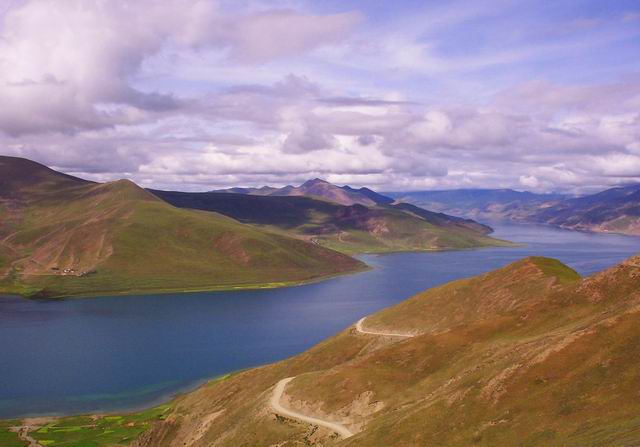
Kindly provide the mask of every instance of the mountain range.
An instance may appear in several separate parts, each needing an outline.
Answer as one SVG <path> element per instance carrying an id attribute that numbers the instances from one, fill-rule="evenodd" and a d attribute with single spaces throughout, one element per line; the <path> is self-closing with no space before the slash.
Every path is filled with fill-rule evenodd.
<path id="1" fill-rule="evenodd" d="M 475 221 L 433 212 L 406 203 L 386 204 L 390 200 L 380 200 L 381 203 L 367 206 L 359 203 L 369 199 L 359 190 L 350 190 L 350 205 L 344 205 L 327 199 L 340 195 L 334 192 L 345 190 L 321 180 L 314 180 L 306 183 L 303 189 L 326 193 L 329 197 L 316 194 L 305 196 L 296 194 L 291 196 L 279 195 L 261 195 L 237 193 L 194 193 L 151 190 L 154 195 L 175 206 L 216 212 L 264 229 L 303 238 L 308 241 L 346 253 L 380 252 L 418 250 L 433 250 L 471 248 L 493 245 L 509 245 L 487 236 L 493 229 Z M 376 193 L 367 189 L 367 194 L 374 197 Z"/>
<path id="2" fill-rule="evenodd" d="M 640 234 L 640 185 L 629 185 L 609 189 L 595 194 L 573 197 L 560 194 L 538 194 L 507 189 L 472 189 L 384 193 L 389 197 L 438 211 L 475 219 L 490 220 L 510 220 L 521 222 L 549 224 L 569 229 L 600 232 L 611 232 L 634 235 Z"/>
<path id="3" fill-rule="evenodd" d="M 0 157 L 0 292 L 43 297 L 76 296 L 121 293 L 226 289 L 250 287 L 273 287 L 313 280 L 364 269 L 365 265 L 347 254 L 366 252 L 456 249 L 508 244 L 487 236 L 491 229 L 472 221 L 430 212 L 411 205 L 342 205 L 324 198 L 253 196 L 238 194 L 190 193 L 148 191 L 127 180 L 97 183 L 60 173 L 35 162 L 15 157 Z M 325 182 L 313 181 L 308 184 L 309 191 L 323 191 L 330 195 L 336 188 L 345 193 L 335 198 L 376 196 L 375 192 L 366 189 L 354 191 L 335 187 Z"/>
<path id="4" fill-rule="evenodd" d="M 569 229 L 619 233 L 634 235 L 640 235 L 640 185 L 630 185 L 628 186 L 612 188 L 599 193 L 575 198 L 570 198 L 542 206 L 534 210 L 527 220 L 534 222 L 547 223 Z"/>
<path id="5" fill-rule="evenodd" d="M 380 446 L 409 447 L 426 445 L 459 446 L 585 446 L 636 445 L 640 437 L 640 400 L 638 396 L 640 341 L 640 260 L 638 256 L 594 276 L 582 278 L 570 268 L 551 258 L 531 257 L 478 277 L 460 280 L 423 292 L 397 305 L 367 317 L 333 337 L 290 359 L 222 377 L 174 400 L 167 416 L 139 439 L 137 446 L 248 446 L 303 445 L 375 447 Z"/>
<path id="6" fill-rule="evenodd" d="M 358 204 L 367 206 L 371 206 L 389 204 L 395 201 L 393 198 L 387 197 L 368 188 L 364 187 L 358 189 L 347 186 L 338 186 L 318 178 L 307 181 L 297 187 L 289 185 L 281 188 L 266 186 L 258 188 L 231 188 L 212 191 L 213 192 L 243 194 L 247 195 L 270 196 L 304 196 L 328 200 L 343 205 L 353 205 Z"/>

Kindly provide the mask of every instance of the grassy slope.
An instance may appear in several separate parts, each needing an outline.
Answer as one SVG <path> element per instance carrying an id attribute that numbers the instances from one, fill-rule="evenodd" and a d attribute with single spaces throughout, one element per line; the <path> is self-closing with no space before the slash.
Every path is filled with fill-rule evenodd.
<path id="1" fill-rule="evenodd" d="M 307 197 L 260 196 L 223 193 L 190 193 L 154 191 L 156 195 L 176 206 L 187 208 L 215 211 L 245 222 L 309 240 L 332 249 L 346 253 L 406 251 L 411 250 L 433 250 L 460 249 L 507 245 L 508 243 L 486 236 L 487 228 L 477 223 L 412 208 L 408 205 L 404 208 L 391 206 L 367 207 L 360 205 L 347 206 Z"/>
<path id="2" fill-rule="evenodd" d="M 41 167 L 28 165 L 20 168 L 20 172 L 34 171 L 31 181 L 5 187 L 1 194 L 3 219 L 0 225 L 0 291 L 29 295 L 37 293 L 48 296 L 123 293 L 136 291 L 189 290 L 258 286 L 276 286 L 310 280 L 364 268 L 362 263 L 346 256 L 300 240 L 266 232 L 215 213 L 178 209 L 166 203 L 126 180 L 104 184 L 93 184 L 46 171 Z M 59 274 L 66 268 L 76 269 L 73 275 Z M 76 273 L 97 271 L 81 277 Z"/>
<path id="3" fill-rule="evenodd" d="M 405 446 L 426 445 L 459 446 L 575 446 L 636 445 L 640 440 L 640 368 L 640 293 L 636 285 L 640 272 L 638 258 L 583 281 L 574 271 L 551 259 L 529 258 L 491 273 L 437 287 L 366 319 L 368 328 L 418 331 L 423 335 L 403 340 L 354 333 L 352 328 L 289 360 L 243 372 L 223 382 L 210 384 L 175 400 L 171 422 L 159 424 L 149 434 L 147 446 L 182 445 L 190 446 L 293 445 Z M 266 404 L 273 386 L 280 378 L 297 376 L 286 390 L 294 406 L 304 411 L 346 422 L 359 434 L 343 442 L 324 431 L 274 415 Z M 194 442 L 188 436 L 199 429 L 205 434 Z"/>

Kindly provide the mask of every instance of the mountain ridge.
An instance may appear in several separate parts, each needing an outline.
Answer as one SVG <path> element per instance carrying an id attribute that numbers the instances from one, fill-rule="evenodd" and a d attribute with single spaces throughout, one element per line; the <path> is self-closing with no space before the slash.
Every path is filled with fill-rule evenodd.
<path id="1" fill-rule="evenodd" d="M 380 252 L 418 250 L 437 250 L 471 248 L 496 245 L 501 246 L 510 244 L 488 237 L 493 229 L 474 221 L 431 212 L 406 204 L 395 204 L 367 206 L 361 204 L 345 205 L 311 196 L 288 196 L 223 193 L 197 193 L 151 190 L 156 195 L 174 206 L 218 212 L 243 222 L 274 231 L 281 231 L 345 253 Z"/>
<path id="2" fill-rule="evenodd" d="M 365 187 L 357 189 L 346 185 L 341 187 L 319 178 L 315 178 L 306 181 L 297 187 L 289 185 L 281 188 L 277 188 L 269 186 L 265 186 L 257 188 L 231 188 L 211 191 L 209 192 L 232 193 L 255 195 L 284 196 L 307 196 L 329 200 L 344 205 L 353 205 L 358 204 L 367 206 L 371 206 L 385 204 L 391 204 L 394 200 Z"/>

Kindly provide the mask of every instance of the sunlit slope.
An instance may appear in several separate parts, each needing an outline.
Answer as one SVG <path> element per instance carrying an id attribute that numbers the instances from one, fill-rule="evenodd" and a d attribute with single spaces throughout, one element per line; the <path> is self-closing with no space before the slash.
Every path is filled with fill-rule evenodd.
<path id="1" fill-rule="evenodd" d="M 346 253 L 462 249 L 509 245 L 509 243 L 489 237 L 490 228 L 473 221 L 431 212 L 407 204 L 374 206 L 354 205 L 345 205 L 309 197 L 270 196 L 224 193 L 193 193 L 162 191 L 152 191 L 159 197 L 176 206 L 187 208 L 215 211 L 243 222 L 264 227 L 271 230 L 298 237 L 329 248 Z"/>
<path id="2" fill-rule="evenodd" d="M 362 264 L 354 259 L 303 241 L 263 231 L 215 213 L 178 209 L 166 203 L 129 181 L 125 180 L 103 184 L 90 183 L 62 175 L 32 162 L 27 162 L 32 181 L 12 182 L 0 192 L 2 220 L 0 227 L 0 291 L 47 296 L 73 295 L 165 290 L 191 290 L 251 286 L 270 286 L 313 279 L 363 268 Z M 23 172 L 26 161 L 2 157 L 2 179 L 12 172 Z M 20 166 L 20 171 L 15 171 L 15 162 Z"/>
<path id="3" fill-rule="evenodd" d="M 559 262 L 545 258 L 528 258 L 486 275 L 454 282 L 425 292 L 401 304 L 364 319 L 367 328 L 414 332 L 412 339 L 357 333 L 353 327 L 300 355 L 286 361 L 240 373 L 225 380 L 205 386 L 174 401 L 170 422 L 159 423 L 149 435 L 147 445 L 228 446 L 246 445 L 401 446 L 431 445 L 452 446 L 586 446 L 636 445 L 640 440 L 640 401 L 637 388 L 640 381 L 640 257 L 585 280 Z M 300 421 L 276 415 L 267 404 L 274 386 L 280 379 L 295 376 L 281 402 L 299 412 L 344 424 L 356 435 L 344 440 L 324 429 L 316 429 Z"/>

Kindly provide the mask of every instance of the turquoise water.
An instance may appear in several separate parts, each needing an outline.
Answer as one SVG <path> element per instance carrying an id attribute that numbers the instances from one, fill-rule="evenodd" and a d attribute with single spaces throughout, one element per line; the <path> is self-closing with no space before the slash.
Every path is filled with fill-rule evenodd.
<path id="1" fill-rule="evenodd" d="M 0 358 L 0 418 L 34 414 L 65 414 L 128 409 L 156 403 L 179 391 L 191 388 L 203 380 L 232 371 L 282 359 L 300 352 L 343 329 L 363 316 L 396 303 L 422 290 L 452 280 L 488 271 L 529 255 L 543 255 L 558 258 L 583 274 L 591 274 L 614 264 L 640 251 L 640 238 L 564 231 L 547 227 L 494 225 L 498 237 L 525 243 L 526 247 L 431 253 L 406 253 L 361 256 L 374 270 L 298 287 L 249 291 L 105 297 L 54 302 L 25 300 L 13 297 L 0 297 L 0 336 L 3 348 Z"/>

